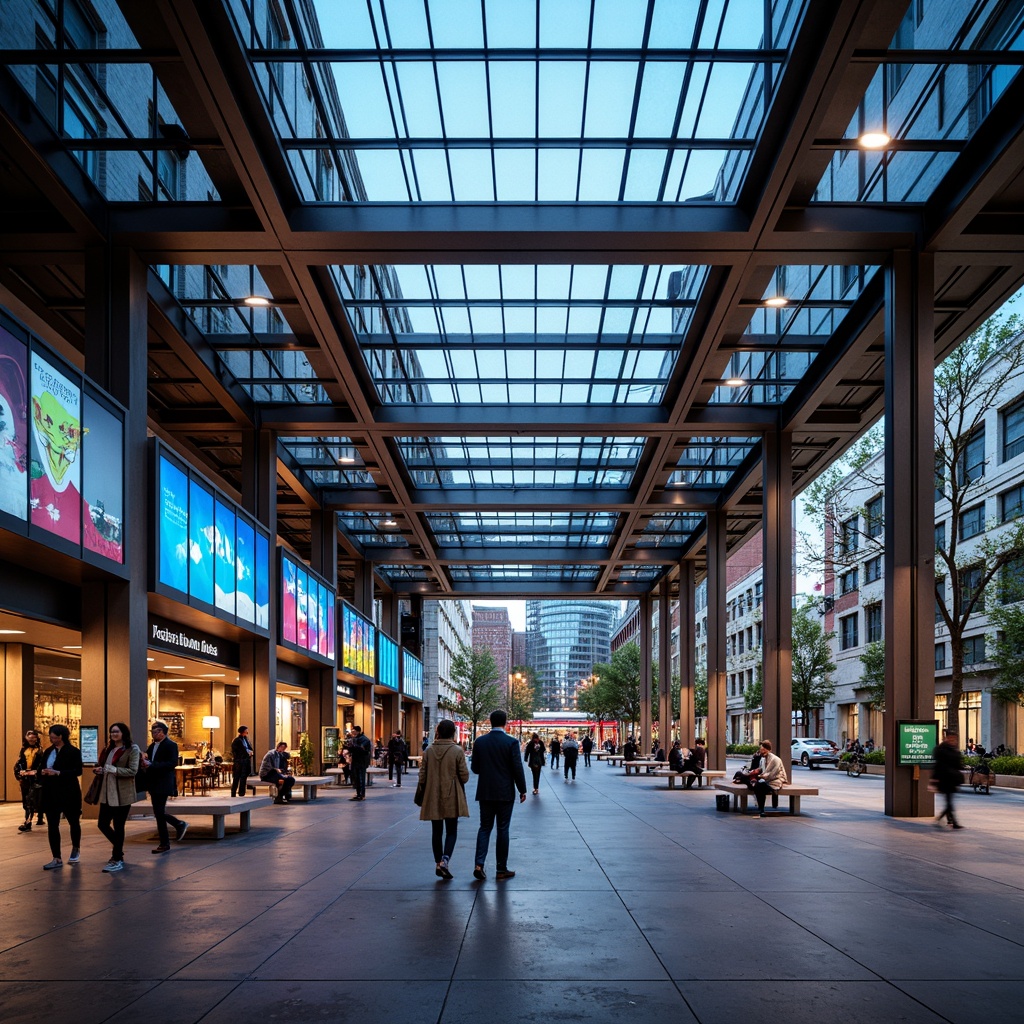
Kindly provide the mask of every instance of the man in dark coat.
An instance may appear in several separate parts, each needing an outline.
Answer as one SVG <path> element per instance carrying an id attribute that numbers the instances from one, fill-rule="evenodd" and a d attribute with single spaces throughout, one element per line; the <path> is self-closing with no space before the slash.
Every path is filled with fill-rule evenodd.
<path id="1" fill-rule="evenodd" d="M 400 731 L 396 731 L 392 736 L 387 745 L 389 770 L 389 782 L 394 776 L 398 776 L 393 783 L 393 787 L 400 788 L 402 784 L 401 780 L 408 751 Z"/>
<path id="2" fill-rule="evenodd" d="M 188 828 L 187 822 L 166 813 L 167 798 L 177 796 L 176 769 L 179 753 L 177 744 L 167 736 L 167 724 L 158 720 L 151 725 L 152 742 L 140 761 L 144 770 L 144 784 L 150 796 L 159 836 L 158 846 L 152 850 L 152 854 L 162 854 L 170 851 L 168 824 L 175 828 L 176 840 L 181 841 Z"/>
<path id="3" fill-rule="evenodd" d="M 962 771 L 963 763 L 959 748 L 959 736 L 954 732 L 947 731 L 941 743 L 933 751 L 934 765 L 932 777 L 939 792 L 945 795 L 945 806 L 934 821 L 937 827 L 942 828 L 944 817 L 952 829 L 958 830 L 964 828 L 956 820 L 954 812 L 954 796 L 962 781 Z"/>
<path id="4" fill-rule="evenodd" d="M 591 767 L 591 753 L 593 749 L 593 741 L 590 735 L 588 733 L 583 739 L 580 746 L 584 759 L 584 767 Z"/>
<path id="5" fill-rule="evenodd" d="M 232 763 L 232 779 L 231 796 L 246 796 L 247 790 L 247 779 L 251 772 L 251 765 L 253 750 L 248 738 L 248 727 L 243 725 L 238 728 L 238 733 L 231 745 Z"/>
<path id="6" fill-rule="evenodd" d="M 356 791 L 355 795 L 350 799 L 356 801 L 365 800 L 367 769 L 369 765 L 373 750 L 373 746 L 370 740 L 363 732 L 360 726 L 354 725 L 352 729 L 352 735 L 346 746 L 351 758 L 351 773 L 353 785 Z"/>
<path id="7" fill-rule="evenodd" d="M 496 861 L 497 865 L 496 878 L 500 880 L 514 878 L 515 872 L 508 869 L 508 857 L 510 841 L 510 822 L 515 803 L 515 793 L 518 789 L 520 802 L 526 801 L 526 781 L 518 742 L 504 731 L 507 720 L 506 711 L 498 709 L 490 714 L 491 731 L 477 739 L 473 747 L 471 766 L 473 773 L 479 776 L 476 794 L 480 807 L 480 826 L 477 838 L 474 877 L 481 881 L 485 879 L 484 869 L 491 832 L 497 820 Z"/>

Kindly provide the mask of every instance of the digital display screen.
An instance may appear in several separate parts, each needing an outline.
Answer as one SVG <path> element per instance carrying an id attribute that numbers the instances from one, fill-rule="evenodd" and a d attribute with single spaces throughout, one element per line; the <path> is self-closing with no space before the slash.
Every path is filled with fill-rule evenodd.
<path id="1" fill-rule="evenodd" d="M 308 649 L 308 601 L 307 597 L 308 583 L 308 575 L 304 569 L 297 567 L 296 572 L 296 583 L 297 645 L 304 649 Z"/>
<path id="2" fill-rule="evenodd" d="M 310 651 L 319 653 L 319 613 L 320 587 L 316 580 L 311 577 L 308 580 L 307 603 L 307 646 Z"/>
<path id="3" fill-rule="evenodd" d="M 264 533 L 257 531 L 256 536 L 256 577 L 255 592 L 256 616 L 255 623 L 258 628 L 269 629 L 269 604 L 270 572 L 269 539 Z"/>
<path id="4" fill-rule="evenodd" d="M 30 515 L 34 525 L 76 545 L 81 545 L 81 481 L 82 411 L 81 388 L 47 361 L 39 351 L 32 351 L 30 356 L 31 368 L 31 414 Z"/>
<path id="5" fill-rule="evenodd" d="M 123 563 L 123 539 L 122 530 L 124 507 L 123 464 L 123 422 L 87 392 L 83 407 L 85 428 L 82 447 L 83 498 L 82 515 L 84 548 L 118 563 Z"/>
<path id="6" fill-rule="evenodd" d="M 342 636 L 341 641 L 342 669 L 371 681 L 375 678 L 375 625 L 346 603 L 342 603 Z"/>
<path id="7" fill-rule="evenodd" d="M 423 663 L 408 651 L 403 649 L 402 656 L 403 673 L 402 678 L 402 690 L 403 694 L 418 700 L 423 700 Z"/>
<path id="8" fill-rule="evenodd" d="M 235 601 L 237 570 L 235 559 L 235 524 L 236 516 L 234 510 L 219 500 L 215 500 L 214 574 L 215 588 L 215 603 L 217 608 L 234 616 L 236 609 Z"/>
<path id="9" fill-rule="evenodd" d="M 399 689 L 399 649 L 397 643 L 388 636 L 382 632 L 378 631 L 378 671 L 377 684 L 396 691 Z"/>
<path id="10" fill-rule="evenodd" d="M 193 479 L 189 483 L 189 574 L 188 593 L 195 599 L 210 605 L 214 605 L 214 553 L 216 534 L 214 519 L 214 499 L 211 492 Z"/>
<path id="11" fill-rule="evenodd" d="M 327 657 L 334 662 L 336 655 L 336 596 L 332 593 L 328 591 L 328 646 Z"/>
<path id="12" fill-rule="evenodd" d="M 159 555 L 158 578 L 160 583 L 184 594 L 188 593 L 189 488 L 187 475 L 168 459 L 161 456 L 158 468 L 158 505 Z"/>
<path id="13" fill-rule="evenodd" d="M 28 449 L 29 443 L 27 369 L 27 345 L 4 329 L 0 327 L 0 509 L 26 522 L 28 518 Z"/>
<path id="14" fill-rule="evenodd" d="M 237 583 L 236 614 L 240 620 L 254 624 L 256 620 L 255 613 L 255 581 L 257 573 L 256 567 L 255 528 L 246 520 L 240 516 L 236 520 L 236 551 Z"/>
<path id="15" fill-rule="evenodd" d="M 297 644 L 297 619 L 296 615 L 297 605 L 296 599 L 297 585 L 297 566 L 289 559 L 285 557 L 282 561 L 282 599 L 281 603 L 282 625 L 282 635 L 284 640 L 292 644 Z"/>

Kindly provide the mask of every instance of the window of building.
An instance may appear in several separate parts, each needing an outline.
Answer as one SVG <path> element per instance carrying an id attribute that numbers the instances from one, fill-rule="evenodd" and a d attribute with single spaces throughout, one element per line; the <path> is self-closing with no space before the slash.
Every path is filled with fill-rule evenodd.
<path id="1" fill-rule="evenodd" d="M 945 621 L 941 609 L 945 602 L 946 588 L 946 581 L 945 577 L 936 577 L 935 582 L 936 597 L 935 616 L 935 623 Z"/>
<path id="2" fill-rule="evenodd" d="M 980 612 L 984 610 L 984 595 L 980 592 L 982 585 L 983 566 L 979 565 L 966 568 L 961 571 L 961 607 L 965 607 L 977 596 L 977 602 L 972 612 Z"/>
<path id="3" fill-rule="evenodd" d="M 755 583 L 755 605 L 760 606 L 763 602 L 763 582 L 759 581 Z"/>
<path id="4" fill-rule="evenodd" d="M 898 49 L 913 49 L 916 21 L 915 4 L 912 3 L 900 23 L 893 41 L 893 48 Z M 894 95 L 911 69 L 912 65 L 901 63 L 891 63 L 886 66 L 887 83 L 889 95 Z"/>
<path id="5" fill-rule="evenodd" d="M 882 576 L 882 556 L 878 555 L 865 562 L 865 581 L 868 583 L 878 581 Z"/>
<path id="6" fill-rule="evenodd" d="M 881 602 L 865 607 L 865 621 L 866 641 L 870 643 L 881 641 L 883 635 L 882 614 L 882 607 Z"/>
<path id="7" fill-rule="evenodd" d="M 1000 521 L 1005 522 L 1021 516 L 1024 511 L 1024 485 L 1019 485 L 1003 492 L 999 496 Z"/>
<path id="8" fill-rule="evenodd" d="M 957 466 L 957 479 L 961 487 L 966 486 L 984 476 L 985 462 L 985 433 L 984 424 L 975 430 L 967 442 Z"/>
<path id="9" fill-rule="evenodd" d="M 984 531 L 984 504 L 982 503 L 964 511 L 959 517 L 959 540 L 965 540 L 978 535 Z"/>
<path id="10" fill-rule="evenodd" d="M 964 666 L 985 662 L 985 636 L 983 634 L 964 639 Z"/>
<path id="11" fill-rule="evenodd" d="M 934 666 L 936 670 L 941 670 L 946 668 L 946 645 L 944 642 L 935 644 L 935 661 Z"/>
<path id="12" fill-rule="evenodd" d="M 946 467 L 945 459 L 942 452 L 936 452 L 935 459 L 935 489 L 934 498 L 937 503 L 945 497 Z"/>
<path id="13" fill-rule="evenodd" d="M 842 574 L 840 578 L 840 593 L 844 595 L 854 592 L 858 589 L 858 570 L 854 568 Z"/>
<path id="14" fill-rule="evenodd" d="M 1019 557 L 1010 561 L 1002 567 L 1000 582 L 1000 601 L 1004 604 L 1013 603 L 1024 600 L 1024 557 Z"/>
<path id="15" fill-rule="evenodd" d="M 1021 398 L 1003 412 L 1001 417 L 1002 437 L 1002 460 L 1006 461 L 1024 452 L 1024 398 Z"/>
<path id="16" fill-rule="evenodd" d="M 847 650 L 857 646 L 859 642 L 858 633 L 858 618 L 857 613 L 840 618 L 840 641 L 842 650 Z"/>
<path id="17" fill-rule="evenodd" d="M 865 508 L 866 532 L 869 537 L 876 538 L 882 534 L 884 521 L 883 514 L 883 497 L 880 495 L 868 502 Z"/>
<path id="18" fill-rule="evenodd" d="M 854 553 L 858 550 L 859 544 L 858 517 L 854 516 L 842 523 L 840 529 L 840 549 L 843 554 L 849 554 Z"/>
<path id="19" fill-rule="evenodd" d="M 937 550 L 944 550 L 946 546 L 946 526 L 945 521 L 935 524 L 935 545 Z"/>

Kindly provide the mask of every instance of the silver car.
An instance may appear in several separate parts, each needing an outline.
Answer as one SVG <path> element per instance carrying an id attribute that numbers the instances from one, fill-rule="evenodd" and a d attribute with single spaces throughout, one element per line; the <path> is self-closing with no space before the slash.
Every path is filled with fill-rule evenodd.
<path id="1" fill-rule="evenodd" d="M 839 751 L 825 740 L 818 738 L 800 738 L 792 740 L 791 749 L 791 763 L 800 763 L 803 767 L 815 768 L 825 763 L 839 765 Z"/>

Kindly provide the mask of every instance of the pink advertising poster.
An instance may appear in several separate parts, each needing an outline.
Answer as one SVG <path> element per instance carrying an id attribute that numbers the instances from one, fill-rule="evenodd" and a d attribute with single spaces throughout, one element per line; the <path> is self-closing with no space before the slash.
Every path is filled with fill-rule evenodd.
<path id="1" fill-rule="evenodd" d="M 0 327 L 0 510 L 25 521 L 28 517 L 28 390 L 26 381 L 27 345 Z"/>

